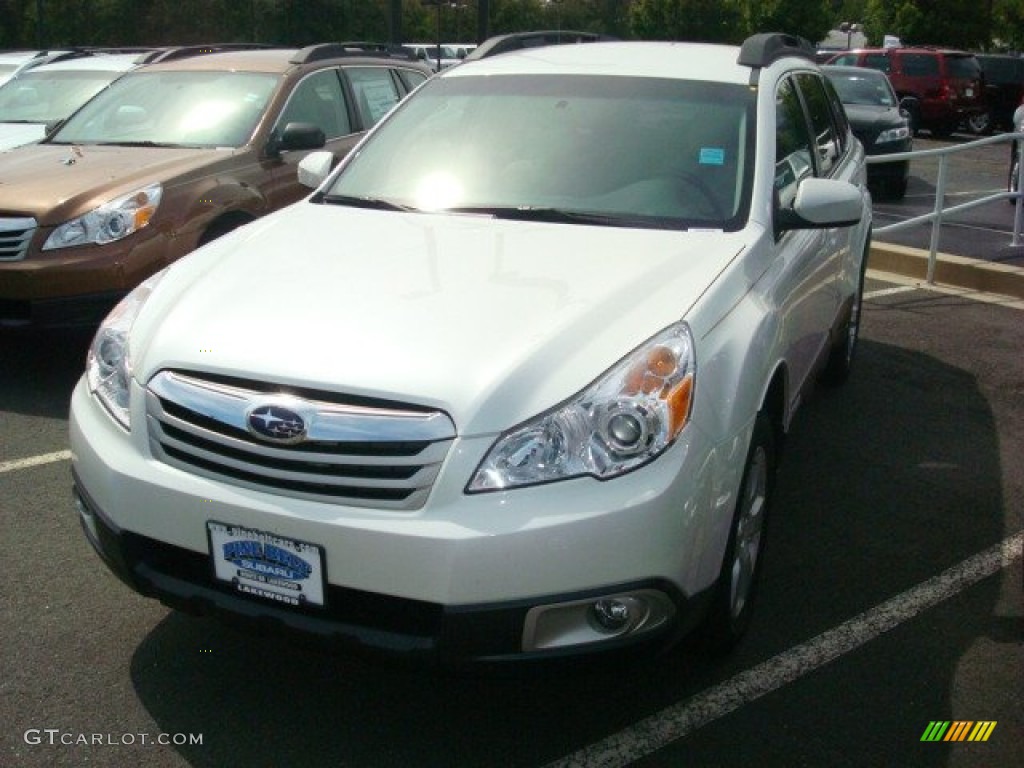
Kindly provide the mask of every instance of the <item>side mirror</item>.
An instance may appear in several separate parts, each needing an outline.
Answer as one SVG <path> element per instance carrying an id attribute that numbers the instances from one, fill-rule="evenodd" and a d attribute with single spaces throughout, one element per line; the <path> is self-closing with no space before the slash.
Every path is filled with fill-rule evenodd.
<path id="1" fill-rule="evenodd" d="M 778 208 L 775 213 L 775 228 L 777 232 L 800 229 L 819 229 L 852 226 L 860 222 L 863 216 L 864 204 L 861 192 L 856 186 L 847 182 L 829 179 L 808 178 L 802 181 L 799 185 L 791 206 Z"/>
<path id="2" fill-rule="evenodd" d="M 318 188 L 328 176 L 334 163 L 334 154 L 328 151 L 317 151 L 307 155 L 298 163 L 298 180 L 300 184 L 312 189 Z"/>
<path id="3" fill-rule="evenodd" d="M 916 97 L 904 97 L 899 100 L 899 107 L 901 115 L 908 118 L 919 110 L 919 101 Z"/>
<path id="4" fill-rule="evenodd" d="M 275 130 L 267 144 L 266 151 L 269 157 L 278 157 L 283 151 L 320 149 L 326 145 L 326 138 L 323 130 L 314 124 L 310 123 L 294 122 L 287 124 L 280 133 Z"/>

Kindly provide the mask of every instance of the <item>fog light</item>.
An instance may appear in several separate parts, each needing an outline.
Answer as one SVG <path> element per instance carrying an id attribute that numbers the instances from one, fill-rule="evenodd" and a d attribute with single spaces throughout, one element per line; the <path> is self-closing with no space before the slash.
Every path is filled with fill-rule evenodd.
<path id="1" fill-rule="evenodd" d="M 666 594 L 658 590 L 641 588 L 632 591 L 607 594 L 602 596 L 535 606 L 528 610 L 524 623 L 521 649 L 528 652 L 603 643 L 655 631 L 664 628 L 675 615 L 675 606 Z"/>
<path id="2" fill-rule="evenodd" d="M 591 608 L 592 616 L 598 627 L 609 632 L 616 632 L 628 625 L 631 619 L 631 613 L 629 605 L 618 599 L 603 599 L 595 602 Z"/>

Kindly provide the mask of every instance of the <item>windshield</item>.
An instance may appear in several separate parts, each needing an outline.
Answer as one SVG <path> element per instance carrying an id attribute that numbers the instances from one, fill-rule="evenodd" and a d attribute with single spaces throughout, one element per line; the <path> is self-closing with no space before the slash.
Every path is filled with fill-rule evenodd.
<path id="1" fill-rule="evenodd" d="M 835 88 L 843 104 L 874 106 L 895 107 L 897 103 L 889 81 L 883 76 L 876 76 L 871 70 L 865 70 L 865 74 L 841 74 L 829 71 L 828 76 Z"/>
<path id="2" fill-rule="evenodd" d="M 500 76 L 443 78 L 430 81 L 404 102 L 350 160 L 325 194 L 324 201 L 418 210 L 459 212 L 624 226 L 740 228 L 746 216 L 753 165 L 754 94 L 743 86 L 665 79 L 583 76 L 504 75 Z"/>
<path id="3" fill-rule="evenodd" d="M 21 122 L 46 123 L 65 118 L 122 73 L 118 71 L 60 71 L 46 72 L 35 71 L 26 73 L 0 87 L 0 122 Z"/>
<path id="4" fill-rule="evenodd" d="M 53 143 L 146 145 L 204 147 L 236 147 L 247 143 L 278 82 L 276 75 L 260 73 L 188 71 L 140 71 L 131 73 L 119 79 L 72 117 L 52 138 Z"/>

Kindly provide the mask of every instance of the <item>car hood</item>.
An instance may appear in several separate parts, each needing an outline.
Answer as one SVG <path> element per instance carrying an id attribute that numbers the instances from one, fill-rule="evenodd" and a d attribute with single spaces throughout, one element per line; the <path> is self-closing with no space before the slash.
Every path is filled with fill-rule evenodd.
<path id="1" fill-rule="evenodd" d="M 131 345 L 135 377 L 144 383 L 161 369 L 187 369 L 425 405 L 449 412 L 463 435 L 503 431 L 575 394 L 646 339 L 681 318 L 742 248 L 742 235 L 497 221 L 484 217 L 371 211 L 302 202 L 241 228 L 178 262 L 170 269 L 133 328 Z"/>
<path id="2" fill-rule="evenodd" d="M 0 152 L 41 140 L 45 135 L 45 123 L 22 123 L 0 122 Z"/>
<path id="3" fill-rule="evenodd" d="M 83 214 L 119 195 L 156 181 L 167 182 L 168 178 L 206 165 L 225 155 L 229 150 L 157 148 L 108 146 L 37 144 L 0 155 L 0 210 L 34 216 L 41 226 L 58 224 Z"/>

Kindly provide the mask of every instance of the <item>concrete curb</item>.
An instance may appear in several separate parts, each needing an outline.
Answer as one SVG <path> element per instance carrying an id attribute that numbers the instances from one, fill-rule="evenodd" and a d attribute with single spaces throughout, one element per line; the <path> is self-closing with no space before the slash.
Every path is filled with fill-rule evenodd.
<path id="1" fill-rule="evenodd" d="M 971 290 L 1024 299 L 1024 268 L 1010 265 L 968 258 L 939 252 L 936 258 L 935 283 Z M 896 274 L 925 281 L 927 277 L 928 251 L 892 244 L 873 242 L 868 263 L 870 269 Z"/>

